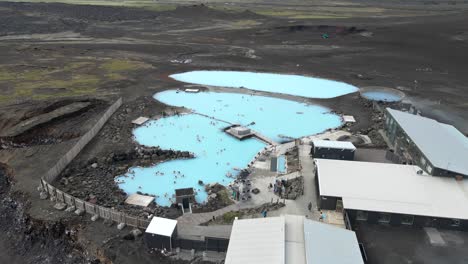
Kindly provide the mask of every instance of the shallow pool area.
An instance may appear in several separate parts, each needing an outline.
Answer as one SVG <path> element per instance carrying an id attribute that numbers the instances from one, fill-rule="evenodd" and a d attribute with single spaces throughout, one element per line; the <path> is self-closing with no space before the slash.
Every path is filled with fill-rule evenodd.
<path id="1" fill-rule="evenodd" d="M 184 107 L 191 109 L 195 112 L 226 121 L 226 126 L 229 124 L 239 124 L 250 128 L 277 142 L 288 140 L 322 132 L 327 129 L 340 126 L 342 123 L 341 117 L 330 112 L 330 109 L 316 105 L 310 105 L 293 101 L 270 97 L 232 93 L 205 92 L 201 93 L 187 93 L 170 90 L 158 93 L 154 97 L 155 99 L 169 105 Z"/>
<path id="2" fill-rule="evenodd" d="M 332 98 L 359 91 L 357 87 L 341 82 L 318 78 L 296 75 L 265 73 L 234 71 L 189 71 L 191 72 L 179 73 L 168 76 L 181 82 L 205 85 L 235 88 L 241 87 L 253 90 L 277 93 L 314 98 Z"/>
<path id="3" fill-rule="evenodd" d="M 279 173 L 283 174 L 287 172 L 286 163 L 286 159 L 284 155 L 282 155 L 278 157 L 277 169 L 278 173 Z"/>
<path id="4" fill-rule="evenodd" d="M 148 146 L 158 146 L 163 149 L 169 149 L 194 152 L 195 158 L 191 159 L 166 161 L 147 168 L 131 168 L 128 173 L 115 179 L 122 189 L 129 194 L 139 192 L 156 195 L 156 203 L 163 206 L 169 206 L 173 201 L 172 197 L 176 189 L 181 188 L 193 187 L 197 190 L 196 201 L 201 202 L 206 201 L 207 195 L 199 181 L 205 184 L 217 182 L 226 185 L 233 181 L 240 171 L 246 167 L 267 144 L 255 138 L 240 140 L 225 133 L 222 129 L 234 123 L 238 123 L 262 134 L 278 142 L 293 138 L 319 133 L 327 129 L 337 127 L 342 124 L 341 116 L 331 113 L 329 109 L 315 105 L 309 105 L 287 100 L 262 96 L 247 95 L 231 93 L 217 93 L 213 92 L 189 93 L 174 91 L 165 91 L 155 95 L 154 98 L 164 103 L 175 106 L 182 106 L 192 109 L 192 113 L 166 117 L 151 121 L 133 131 L 135 139 L 138 143 Z M 283 156 L 283 162 L 278 169 L 282 172 L 286 170 L 285 160 Z"/>
<path id="5" fill-rule="evenodd" d="M 362 95 L 364 98 L 375 101 L 393 102 L 397 102 L 401 100 L 402 99 L 401 96 L 398 95 L 394 93 L 385 91 L 366 91 L 368 92 L 363 92 Z"/>
<path id="6" fill-rule="evenodd" d="M 157 195 L 156 202 L 163 206 L 170 206 L 175 189 L 193 187 L 197 190 L 196 201 L 201 202 L 206 200 L 207 196 L 203 186 L 199 185 L 199 179 L 205 184 L 217 182 L 227 185 L 238 172 L 247 165 L 266 144 L 256 139 L 250 139 L 239 141 L 223 132 L 222 128 L 227 125 L 196 114 L 185 114 L 187 115 L 173 116 L 152 121 L 134 130 L 134 135 L 139 144 L 150 146 L 159 146 L 164 149 L 169 149 L 185 151 L 191 151 L 196 157 L 192 159 L 176 160 L 164 162 L 148 168 L 133 168 L 126 174 L 116 179 L 122 189 L 128 193 L 142 192 Z"/>

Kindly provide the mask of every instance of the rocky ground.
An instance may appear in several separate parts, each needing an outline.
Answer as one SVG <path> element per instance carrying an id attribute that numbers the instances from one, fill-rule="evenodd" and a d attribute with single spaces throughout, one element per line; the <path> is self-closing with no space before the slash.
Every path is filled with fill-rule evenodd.
<path id="1" fill-rule="evenodd" d="M 143 166 L 149 166 L 172 159 L 185 159 L 194 157 L 188 152 L 184 152 L 168 150 L 162 150 L 158 148 L 135 147 L 137 148 L 120 152 L 112 152 L 105 156 L 91 158 L 87 162 L 81 163 L 73 163 L 65 169 L 56 185 L 60 189 L 65 192 L 76 197 L 92 203 L 126 212 L 136 216 L 147 217 L 152 214 L 157 216 L 173 218 L 179 216 L 178 210 L 173 208 L 161 208 L 155 205 L 144 210 L 140 207 L 130 205 L 123 203 L 128 195 L 120 189 L 115 181 L 115 177 L 120 176 L 128 172 L 130 167 Z M 150 194 L 140 193 L 146 195 L 152 195 Z"/>
<path id="2" fill-rule="evenodd" d="M 238 219 L 253 218 L 263 217 L 261 212 L 267 212 L 268 217 L 268 211 L 273 211 L 285 206 L 285 204 L 281 202 L 276 203 L 266 203 L 262 205 L 258 206 L 254 208 L 242 209 L 238 211 L 234 211 L 228 212 L 219 217 L 217 217 L 201 225 L 221 225 L 232 224 L 236 216 Z"/>
<path id="3" fill-rule="evenodd" d="M 287 162 L 287 173 L 295 172 L 300 170 L 299 153 L 299 149 L 296 147 L 295 147 L 285 152 L 285 154 Z"/>
<path id="4" fill-rule="evenodd" d="M 171 217 L 177 216 L 174 210 L 153 207 L 144 212 L 121 204 L 125 196 L 114 183 L 113 177 L 122 173 L 131 165 L 147 165 L 175 158 L 188 158 L 187 153 L 155 149 L 144 150 L 133 141 L 131 120 L 141 116 L 153 117 L 180 111 L 153 100 L 154 93 L 168 89 L 184 88 L 184 84 L 170 80 L 168 74 L 192 70 L 244 70 L 301 74 L 342 81 L 361 87 L 380 86 L 398 89 L 425 115 L 454 125 L 466 134 L 468 130 L 468 95 L 466 91 L 468 60 L 467 46 L 468 18 L 464 1 L 398 1 L 388 0 L 377 3 L 363 0 L 353 0 L 340 5 L 318 2 L 314 5 L 299 1 L 232 4 L 252 11 L 225 12 L 224 8 L 212 8 L 202 5 L 179 7 L 164 11 L 153 8 L 132 8 L 46 3 L 37 4 L 0 2 L 0 129 L 4 131 L 27 119 L 50 111 L 71 102 L 90 102 L 91 106 L 77 113 L 57 118 L 33 128 L 16 138 L 0 138 L 0 161 L 10 167 L 10 181 L 2 182 L 2 189 L 0 255 L 4 263 L 84 263 L 94 261 L 95 256 L 107 263 L 150 263 L 158 259 L 144 250 L 141 239 L 126 240 L 111 227 L 67 217 L 50 209 L 53 204 L 38 201 L 36 188 L 40 178 L 95 122 L 104 110 L 121 96 L 124 104 L 101 131 L 73 162 L 56 184 L 81 198 L 111 207 L 116 207 L 138 215 L 156 214 Z M 369 136 L 377 147 L 383 147 L 383 143 L 377 132 L 382 126 L 381 114 L 372 109 L 372 104 L 355 93 L 331 99 L 322 100 L 301 98 L 300 100 L 325 106 L 336 112 L 355 116 L 357 123 L 344 129 Z M 214 210 L 228 203 L 220 190 L 213 190 L 217 194 L 209 208 Z M 299 5 L 285 13 L 287 4 Z"/>
<path id="5" fill-rule="evenodd" d="M 285 181 L 285 189 L 284 193 L 281 193 L 281 198 L 294 200 L 299 196 L 303 194 L 304 190 L 304 178 L 305 177 L 301 176 L 296 178 Z"/>
<path id="6" fill-rule="evenodd" d="M 38 263 L 99 263 L 94 256 L 88 256 L 81 244 L 77 242 L 77 229 L 79 229 L 79 220 L 72 218 L 65 218 L 59 221 L 46 222 L 35 219 L 28 216 L 27 212 L 29 204 L 28 200 L 28 196 L 18 192 L 12 192 L 11 188 L 12 182 L 11 173 L 10 169 L 5 165 L 0 163 L 0 230 L 2 233 L 0 256 L 0 262 L 5 263 Z"/>

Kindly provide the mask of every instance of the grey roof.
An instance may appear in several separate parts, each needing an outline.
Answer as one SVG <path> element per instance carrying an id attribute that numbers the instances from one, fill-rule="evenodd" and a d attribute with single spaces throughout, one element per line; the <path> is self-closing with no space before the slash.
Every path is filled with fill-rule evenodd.
<path id="1" fill-rule="evenodd" d="M 230 238 L 232 226 L 230 225 L 221 225 L 199 226 L 186 225 L 180 224 L 182 225 L 177 225 L 177 237 L 184 239 L 204 241 L 205 237 L 209 237 L 222 238 L 229 239 Z"/>
<path id="2" fill-rule="evenodd" d="M 355 233 L 352 231 L 306 219 L 303 215 L 284 215 L 279 217 L 275 217 L 235 220 L 232 231 L 225 264 L 238 263 L 244 264 L 249 263 L 264 264 L 313 264 L 317 263 L 324 264 L 362 264 L 363 262 L 360 252 Z"/>
<path id="3" fill-rule="evenodd" d="M 362 264 L 363 260 L 361 254 L 355 232 L 341 228 L 307 219 L 304 219 L 304 233 L 307 264 Z"/>
<path id="4" fill-rule="evenodd" d="M 327 140 L 313 139 L 312 141 L 315 147 L 325 148 L 342 149 L 346 149 L 355 150 L 356 148 L 351 142 L 343 141 L 335 141 Z"/>
<path id="5" fill-rule="evenodd" d="M 440 123 L 435 120 L 420 116 L 387 108 L 387 110 L 420 150 L 435 167 L 463 174 L 468 176 L 468 139 L 454 127 L 446 124 Z"/>

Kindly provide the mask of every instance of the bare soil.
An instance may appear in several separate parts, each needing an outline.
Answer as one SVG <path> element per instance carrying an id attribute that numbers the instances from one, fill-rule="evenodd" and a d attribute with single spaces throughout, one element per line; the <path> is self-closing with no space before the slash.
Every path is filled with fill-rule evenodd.
<path id="1" fill-rule="evenodd" d="M 109 206 L 120 206 L 124 196 L 111 181 L 121 166 L 127 167 L 141 162 L 134 157 L 112 163 L 114 156 L 130 152 L 139 147 L 132 139 L 132 120 L 140 116 L 152 117 L 176 110 L 152 99 L 153 93 L 186 86 L 167 77 L 173 73 L 194 70 L 239 70 L 298 74 L 326 78 L 346 82 L 360 87 L 380 86 L 398 89 L 425 115 L 453 125 L 468 135 L 468 76 L 465 71 L 468 67 L 468 12 L 464 1 L 398 1 L 388 0 L 377 3 L 360 0 L 353 0 L 342 6 L 319 3 L 315 5 L 294 1 L 286 3 L 273 2 L 240 3 L 235 5 L 256 11 L 226 12 L 201 5 L 179 7 L 173 10 L 161 12 L 148 9 L 50 3 L 0 3 L 0 129 L 8 129 L 25 120 L 73 102 L 90 102 L 91 106 L 81 111 L 46 122 L 14 138 L 0 138 L 0 162 L 8 165 L 10 181 L 0 178 L 2 200 L 1 209 L 0 261 L 7 263 L 81 263 L 96 261 L 111 263 L 147 263 L 168 261 L 146 252 L 141 240 L 124 241 L 114 227 L 102 228 L 102 222 L 92 223 L 82 218 L 75 219 L 52 210 L 50 202 L 38 200 L 37 186 L 40 178 L 95 122 L 110 104 L 122 96 L 124 104 L 98 135 L 83 151 L 64 174 L 65 178 L 73 178 L 56 183 L 81 197 L 101 201 Z M 382 143 L 375 131 L 382 126 L 370 104 L 356 93 L 325 100 L 301 99 L 328 107 L 336 112 L 354 116 L 358 122 L 348 128 L 353 132 L 367 134 L 375 141 Z M 294 14 L 293 18 L 281 18 L 275 14 L 288 4 L 312 12 L 314 16 Z M 181 154 L 164 152 L 144 161 L 149 163 L 185 157 Z M 157 214 L 171 215 L 170 209 L 153 208 Z M 332 10 L 325 16 L 314 15 L 317 10 Z M 99 168 L 93 172 L 89 166 L 97 160 Z"/>

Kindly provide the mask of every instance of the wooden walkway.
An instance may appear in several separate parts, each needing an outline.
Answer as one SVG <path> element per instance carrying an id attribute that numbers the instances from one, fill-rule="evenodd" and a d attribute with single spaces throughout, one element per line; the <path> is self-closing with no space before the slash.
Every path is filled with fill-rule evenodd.
<path id="1" fill-rule="evenodd" d="M 254 137 L 255 137 L 271 145 L 278 145 L 280 144 L 267 137 L 263 135 L 256 131 L 253 132 Z"/>

